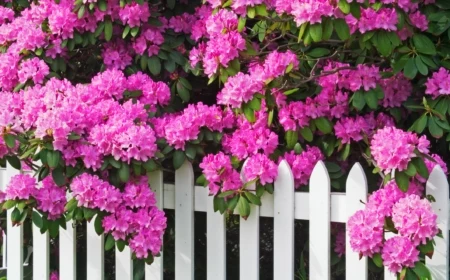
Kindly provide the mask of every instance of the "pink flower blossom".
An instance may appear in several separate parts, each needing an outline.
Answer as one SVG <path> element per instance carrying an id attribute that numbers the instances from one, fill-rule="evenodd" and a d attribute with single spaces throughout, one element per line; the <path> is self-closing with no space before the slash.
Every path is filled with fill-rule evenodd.
<path id="1" fill-rule="evenodd" d="M 6 188 L 6 200 L 11 200 L 20 199 L 27 200 L 31 198 L 34 194 L 36 189 L 37 184 L 36 179 L 31 176 L 27 174 L 19 174 L 21 175 L 16 175 L 12 177 L 9 183 Z"/>
<path id="2" fill-rule="evenodd" d="M 287 161 L 291 168 L 294 176 L 296 189 L 301 186 L 307 185 L 311 174 L 317 162 L 324 159 L 324 155 L 321 152 L 319 148 L 315 147 L 311 147 L 307 146 L 307 148 L 299 154 L 297 154 L 293 151 L 284 155 L 285 160 Z"/>
<path id="3" fill-rule="evenodd" d="M 262 154 L 257 154 L 250 157 L 246 163 L 243 170 L 245 175 L 246 180 L 251 181 L 259 178 L 260 184 L 264 185 L 268 183 L 273 183 L 278 174 L 278 169 L 277 165 L 266 156 Z"/>
<path id="4" fill-rule="evenodd" d="M 350 244 L 352 249 L 356 252 L 363 256 L 367 256 L 372 257 L 374 253 L 378 253 L 381 251 L 383 239 L 383 231 L 384 219 L 380 219 L 377 215 L 373 215 L 373 213 L 368 211 L 360 210 L 351 216 L 347 223 L 347 228 L 350 240 Z"/>
<path id="5" fill-rule="evenodd" d="M 437 223 L 436 225 L 437 216 L 434 212 L 429 201 L 425 199 L 421 199 L 418 195 L 410 195 L 401 199 L 393 206 L 392 215 L 392 220 L 400 235 L 407 237 L 411 240 L 414 245 L 425 244 L 435 236 L 438 232 Z"/>
<path id="6" fill-rule="evenodd" d="M 419 252 L 414 245 L 407 237 L 396 236 L 386 240 L 383 248 L 382 253 L 383 264 L 388 267 L 389 270 L 394 273 L 397 273 L 401 271 L 403 267 L 414 267 L 415 263 L 419 260 Z"/>

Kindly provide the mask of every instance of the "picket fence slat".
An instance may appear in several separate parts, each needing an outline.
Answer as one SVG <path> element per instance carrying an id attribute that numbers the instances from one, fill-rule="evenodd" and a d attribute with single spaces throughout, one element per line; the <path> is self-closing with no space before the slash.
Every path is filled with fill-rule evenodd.
<path id="1" fill-rule="evenodd" d="M 274 266 L 274 280 L 294 280 L 294 202 L 294 181 L 292 172 L 287 162 L 283 159 L 278 168 L 278 176 L 274 184 Z"/>
<path id="2" fill-rule="evenodd" d="M 207 225 L 207 280 L 226 280 L 226 232 L 225 215 L 221 215 L 219 211 L 214 212 L 213 202 L 214 198 L 213 196 L 208 196 Z"/>
<path id="3" fill-rule="evenodd" d="M 59 271 L 60 279 L 69 280 L 76 280 L 76 257 L 77 253 L 76 248 L 76 228 L 72 221 L 66 222 L 66 229 L 60 228 L 59 235 L 59 251 L 60 255 L 59 262 L 60 269 Z"/>
<path id="4" fill-rule="evenodd" d="M 94 223 L 94 219 L 89 223 L 87 223 L 87 280 L 104 280 L 104 235 L 98 235 L 95 230 Z"/>
<path id="5" fill-rule="evenodd" d="M 367 181 L 364 171 L 359 163 L 356 163 L 352 168 L 348 176 L 346 183 L 346 209 L 347 219 L 355 213 L 356 211 L 364 209 L 364 203 L 366 203 L 368 190 Z M 360 258 L 358 253 L 352 251 L 350 244 L 350 240 L 347 229 L 346 230 L 346 280 L 368 280 L 368 261 L 367 257 Z"/>
<path id="6" fill-rule="evenodd" d="M 33 224 L 32 230 L 33 238 L 33 279 L 49 279 L 49 271 L 50 267 L 49 258 L 49 233 L 47 232 L 41 235 L 40 229 Z"/>
<path id="7" fill-rule="evenodd" d="M 245 221 L 241 216 L 240 220 L 239 241 L 240 263 L 240 279 L 253 280 L 258 280 L 259 278 L 259 219 L 259 206 L 254 205 L 250 205 L 251 213 L 249 217 Z"/>
<path id="8" fill-rule="evenodd" d="M 190 162 L 186 161 L 175 173 L 175 186 L 176 190 L 175 195 L 175 265 L 175 280 L 194 280 L 194 189 L 194 176 L 192 166 Z"/>
<path id="9" fill-rule="evenodd" d="M 449 272 L 449 217 L 449 203 L 448 199 L 449 195 L 449 187 L 447 179 L 440 166 L 437 165 L 431 173 L 426 185 L 426 195 L 432 195 L 436 201 L 432 205 L 433 209 L 437 215 L 437 225 L 442 232 L 443 238 L 435 238 L 435 243 L 436 241 L 434 252 L 432 259 L 426 258 L 426 264 L 430 269 L 434 280 L 435 279 L 445 279 L 450 277 Z"/>
<path id="10" fill-rule="evenodd" d="M 323 280 L 330 279 L 330 230 L 331 206 L 330 183 L 328 172 L 323 162 L 319 161 L 313 170 L 310 180 L 310 197 L 309 195 L 310 205 L 309 239 L 310 241 L 309 247 L 310 277 L 311 280 Z"/>
<path id="11" fill-rule="evenodd" d="M 23 262 L 24 258 L 23 253 L 23 225 L 17 226 L 12 226 L 10 216 L 11 218 L 12 208 L 6 212 L 7 218 L 7 279 L 10 280 L 22 280 L 23 276 Z M 20 172 L 12 167 L 8 164 L 6 168 L 2 174 L 2 184 L 5 188 L 12 177 L 20 173 Z"/>
<path id="12" fill-rule="evenodd" d="M 127 245 L 123 250 L 121 253 L 116 247 L 115 256 L 115 263 L 116 279 L 119 280 L 133 280 L 133 265 L 131 249 Z"/>
<path id="13" fill-rule="evenodd" d="M 163 209 L 164 196 L 163 183 L 163 172 L 159 170 L 148 174 L 149 179 L 149 183 L 151 188 L 155 194 L 155 197 L 157 201 L 157 206 L 159 209 Z M 150 265 L 145 265 L 145 280 L 163 280 L 163 255 L 161 251 L 161 257 L 155 257 L 154 262 Z"/>

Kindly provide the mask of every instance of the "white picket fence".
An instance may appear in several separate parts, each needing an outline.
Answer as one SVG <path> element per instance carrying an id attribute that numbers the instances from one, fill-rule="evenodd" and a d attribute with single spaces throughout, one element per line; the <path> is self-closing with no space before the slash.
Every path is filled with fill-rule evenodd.
<path id="1" fill-rule="evenodd" d="M 347 180 L 346 193 L 330 193 L 330 182 L 328 173 L 324 163 L 320 162 L 316 165 L 310 180 L 310 193 L 294 192 L 294 182 L 291 169 L 284 160 L 279 166 L 279 176 L 275 183 L 273 195 L 264 194 L 261 207 L 252 206 L 250 217 L 246 221 L 241 220 L 240 229 L 240 280 L 259 280 L 259 217 L 273 217 L 274 225 L 274 252 L 273 263 L 275 280 L 294 280 L 294 220 L 309 220 L 309 280 L 330 280 L 330 222 L 345 223 L 350 215 L 362 208 L 367 198 L 367 179 L 360 164 L 355 164 L 351 170 Z M 160 208 L 175 209 L 175 280 L 194 280 L 194 211 L 207 212 L 207 280 L 226 280 L 226 229 L 224 216 L 213 212 L 213 200 L 208 194 L 207 188 L 194 186 L 194 176 L 191 164 L 187 162 L 175 174 L 175 185 L 163 184 L 163 173 L 159 171 L 151 173 L 151 187 L 155 192 Z M 444 239 L 436 238 L 435 252 L 432 260 L 427 259 L 427 264 L 431 269 L 435 280 L 449 279 L 449 186 L 445 175 L 438 166 L 431 174 L 426 187 L 427 194 L 433 195 L 436 200 L 433 207 L 437 214 L 439 227 L 443 232 Z M 6 267 L 8 280 L 23 280 L 23 227 L 13 227 L 8 221 Z M 66 230 L 60 229 L 60 280 L 76 280 L 76 249 L 75 229 L 69 221 Z M 96 235 L 92 222 L 87 227 L 87 280 L 104 280 L 104 237 Z M 49 234 L 43 234 L 33 224 L 33 274 L 35 280 L 47 280 L 49 276 Z M 363 280 L 368 278 L 367 258 L 359 259 L 359 255 L 351 251 L 347 237 L 346 251 L 346 280 Z M 127 247 L 123 252 L 116 251 L 116 280 L 133 280 L 133 265 L 130 251 Z M 152 265 L 145 268 L 145 280 L 156 280 L 163 279 L 162 255 Z M 17 171 L 9 167 L 0 171 L 0 185 L 3 189 Z M 397 279 L 386 271 L 384 279 Z"/>

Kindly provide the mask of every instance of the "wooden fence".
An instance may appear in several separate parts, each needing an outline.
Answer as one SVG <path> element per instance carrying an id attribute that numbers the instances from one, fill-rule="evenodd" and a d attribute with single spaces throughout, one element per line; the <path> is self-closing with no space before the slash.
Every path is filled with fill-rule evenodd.
<path id="1" fill-rule="evenodd" d="M 261 207 L 252 205 L 251 214 L 247 220 L 240 223 L 240 268 L 240 280 L 259 280 L 259 217 L 273 217 L 274 229 L 273 267 L 275 280 L 294 280 L 294 220 L 309 220 L 309 280 L 330 280 L 330 222 L 345 223 L 350 215 L 362 208 L 367 198 L 367 180 L 361 165 L 357 163 L 352 168 L 347 180 L 346 193 L 331 193 L 329 174 L 323 162 L 317 163 L 310 180 L 310 192 L 294 192 L 294 181 L 290 167 L 284 160 L 278 167 L 279 175 L 275 183 L 273 195 L 264 194 Z M 207 212 L 207 280 L 226 280 L 226 226 L 224 216 L 214 212 L 212 197 L 208 196 L 208 188 L 194 186 L 194 176 L 191 164 L 186 162 L 175 174 L 175 185 L 164 184 L 162 171 L 156 171 L 151 174 L 151 187 L 157 195 L 158 207 L 166 209 L 175 209 L 175 280 L 194 280 L 194 211 Z M 432 260 L 426 261 L 431 270 L 435 280 L 449 279 L 449 187 L 445 174 L 437 166 L 431 174 L 426 186 L 426 193 L 434 196 L 433 208 L 438 215 L 438 224 L 443 233 L 444 238 L 436 238 L 436 249 Z M 7 243 L 6 258 L 3 262 L 3 269 L 7 270 L 7 280 L 22 280 L 24 259 L 23 252 L 23 227 L 11 227 L 8 214 Z M 60 259 L 60 280 L 76 280 L 76 228 L 68 221 L 66 230 L 60 229 L 59 241 Z M 87 225 L 87 280 L 104 280 L 104 237 L 96 235 L 93 222 Z M 33 225 L 33 246 L 32 250 L 33 266 L 33 280 L 47 280 L 49 276 L 49 235 L 40 233 L 39 229 Z M 352 252 L 347 237 L 346 252 L 346 268 L 345 272 L 347 280 L 363 280 L 368 278 L 368 264 L 366 258 L 359 259 L 358 253 Z M 116 280 L 133 280 L 133 264 L 129 247 L 122 252 L 116 251 Z M 152 265 L 145 268 L 145 280 L 156 280 L 163 279 L 162 255 Z M 4 189 L 11 177 L 19 172 L 9 167 L 0 171 L 0 187 Z M 397 279 L 385 271 L 385 280 Z"/>

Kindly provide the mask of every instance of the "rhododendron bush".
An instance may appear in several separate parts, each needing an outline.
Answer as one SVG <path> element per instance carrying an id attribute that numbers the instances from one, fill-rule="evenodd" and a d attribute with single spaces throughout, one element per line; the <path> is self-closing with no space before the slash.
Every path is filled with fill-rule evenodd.
<path id="1" fill-rule="evenodd" d="M 424 185 L 432 169 L 438 165 L 447 173 L 444 157 L 448 155 L 450 99 L 450 4 L 445 0 L 227 0 L 188 1 L 118 0 L 9 0 L 0 5 L 0 159 L 23 173 L 12 178 L 1 197 L 2 209 L 10 209 L 13 223 L 20 224 L 30 217 L 43 233 L 48 230 L 53 237 L 69 221 L 92 220 L 98 233 L 106 233 L 106 249 L 130 247 L 135 257 L 151 262 L 161 249 L 166 218 L 148 184 L 152 171 L 179 169 L 186 160 L 192 162 L 197 173 L 197 183 L 206 186 L 214 197 L 214 210 L 227 214 L 236 211 L 245 218 L 250 215 L 250 204 L 261 205 L 261 195 L 273 192 L 280 161 L 287 160 L 292 170 L 298 191 L 307 190 L 309 178 L 316 163 L 321 160 L 326 162 L 334 191 L 344 191 L 346 175 L 354 161 L 362 162 L 370 177 L 371 194 L 365 207 L 350 218 L 348 225 L 351 247 L 362 256 L 370 256 L 376 266 L 386 266 L 403 279 L 415 279 L 429 273 L 424 264 L 425 256 L 432 257 L 434 238 L 440 238 L 435 215 L 431 207 L 433 198 L 425 196 Z M 337 226 L 334 251 L 340 256 L 346 256 L 343 230 Z M 394 232 L 394 237 L 386 237 L 385 232 Z"/>

